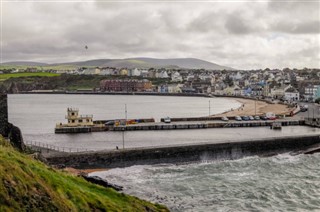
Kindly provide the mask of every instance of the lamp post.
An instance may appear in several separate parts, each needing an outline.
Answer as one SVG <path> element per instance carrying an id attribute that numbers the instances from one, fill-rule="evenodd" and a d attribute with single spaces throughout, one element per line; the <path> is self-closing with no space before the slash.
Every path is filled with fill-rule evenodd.
<path id="1" fill-rule="evenodd" d="M 127 105 L 125 103 L 125 120 L 127 120 Z"/>
<path id="2" fill-rule="evenodd" d="M 256 101 L 257 101 L 255 97 L 255 117 L 257 115 L 256 112 Z"/>
<path id="3" fill-rule="evenodd" d="M 123 150 L 125 147 L 125 136 L 124 136 L 126 124 L 127 122 L 127 106 L 125 103 L 125 120 L 122 130 L 122 136 Z"/>
<path id="4" fill-rule="evenodd" d="M 209 117 L 211 114 L 211 110 L 210 112 L 211 108 L 211 104 L 209 99 Z"/>
<path id="5" fill-rule="evenodd" d="M 125 143 L 124 134 L 125 128 L 123 126 L 122 132 L 122 136 L 123 150 L 124 150 Z"/>
<path id="6" fill-rule="evenodd" d="M 313 122 L 315 117 L 314 111 L 314 107 L 313 109 Z"/>

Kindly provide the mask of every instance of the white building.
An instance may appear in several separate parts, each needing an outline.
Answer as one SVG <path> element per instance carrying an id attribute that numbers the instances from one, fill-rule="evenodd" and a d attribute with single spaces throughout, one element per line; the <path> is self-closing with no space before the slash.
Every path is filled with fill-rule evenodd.
<path id="1" fill-rule="evenodd" d="M 103 76 L 112 75 L 112 71 L 114 70 L 107 68 L 105 68 L 101 70 L 100 75 L 105 75 Z"/>
<path id="2" fill-rule="evenodd" d="M 304 94 L 305 92 L 304 98 L 307 100 L 314 101 L 315 99 L 316 94 L 318 89 L 320 86 L 320 85 L 311 85 L 313 86 L 309 86 L 305 87 L 305 90 Z"/>
<path id="3" fill-rule="evenodd" d="M 291 87 L 290 87 L 286 89 L 284 93 L 284 99 L 288 101 L 289 102 L 294 102 L 299 101 L 300 98 L 299 93 L 295 88 Z"/>
<path id="4" fill-rule="evenodd" d="M 174 82 L 182 82 L 183 81 L 182 77 L 179 72 L 175 71 L 177 72 L 174 72 L 171 76 L 171 81 Z"/>
<path id="5" fill-rule="evenodd" d="M 141 70 L 140 70 L 136 68 L 135 69 L 129 70 L 128 75 L 129 76 L 141 76 Z"/>
<path id="6" fill-rule="evenodd" d="M 169 78 L 167 71 L 162 71 L 160 72 L 157 73 L 157 78 Z"/>
<path id="7" fill-rule="evenodd" d="M 168 85 L 168 93 L 181 93 L 182 92 L 181 87 L 184 85 L 176 84 L 172 84 Z"/>

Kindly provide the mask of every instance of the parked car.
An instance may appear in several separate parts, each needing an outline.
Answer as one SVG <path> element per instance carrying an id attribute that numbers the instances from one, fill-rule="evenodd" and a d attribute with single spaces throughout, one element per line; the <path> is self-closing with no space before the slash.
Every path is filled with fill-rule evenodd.
<path id="1" fill-rule="evenodd" d="M 228 118 L 224 116 L 224 117 L 221 118 L 222 121 L 228 121 L 229 119 Z"/>
<path id="2" fill-rule="evenodd" d="M 239 116 L 235 116 L 235 120 L 238 121 L 242 121 L 242 118 Z"/>
<path id="3" fill-rule="evenodd" d="M 255 120 L 253 116 L 249 116 L 249 118 L 248 116 L 249 120 Z"/>
<path id="4" fill-rule="evenodd" d="M 255 116 L 254 119 L 256 120 L 260 120 L 260 117 L 259 116 Z"/>
<path id="5" fill-rule="evenodd" d="M 265 116 L 261 116 L 260 119 L 263 120 L 267 120 L 269 119 Z"/>
<path id="6" fill-rule="evenodd" d="M 300 105 L 300 110 L 301 112 L 305 112 L 308 111 L 308 105 L 302 105 L 301 107 Z"/>
<path id="7" fill-rule="evenodd" d="M 268 118 L 268 120 L 276 120 L 278 118 L 275 116 L 271 116 L 266 118 Z"/>
<path id="8" fill-rule="evenodd" d="M 115 121 L 113 120 L 109 121 L 108 121 L 104 124 L 107 126 L 114 125 L 115 123 Z"/>
<path id="9" fill-rule="evenodd" d="M 267 120 L 275 120 L 276 119 L 276 115 L 272 112 L 268 112 L 268 114 L 267 112 L 265 116 L 269 119 Z"/>
<path id="10" fill-rule="evenodd" d="M 301 107 L 300 110 L 301 112 L 305 112 L 309 109 L 302 107 Z"/>
<path id="11" fill-rule="evenodd" d="M 243 121 L 249 121 L 250 120 L 248 116 L 243 116 L 241 117 Z"/>
<path id="12" fill-rule="evenodd" d="M 167 118 L 164 118 L 164 123 L 171 123 L 171 119 L 169 117 L 165 117 Z"/>

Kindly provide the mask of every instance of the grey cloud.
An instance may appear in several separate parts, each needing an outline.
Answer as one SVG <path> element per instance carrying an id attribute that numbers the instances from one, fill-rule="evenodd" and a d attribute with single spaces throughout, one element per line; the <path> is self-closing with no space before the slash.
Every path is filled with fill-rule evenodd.
<path id="1" fill-rule="evenodd" d="M 301 34 L 319 34 L 320 32 L 320 21 L 318 20 L 314 21 L 302 22 L 296 22 L 288 20 L 285 21 L 276 23 L 272 25 L 271 26 L 272 29 L 276 31 L 288 33 Z"/>
<path id="2" fill-rule="evenodd" d="M 156 57 L 162 58 L 179 57 L 194 57 L 229 66 L 244 68 L 255 68 L 282 65 L 281 61 L 275 60 L 274 55 L 283 53 L 282 59 L 285 57 L 297 66 L 318 66 L 317 58 L 319 53 L 315 51 L 306 51 L 301 53 L 307 56 L 296 61 L 297 56 L 292 50 L 293 45 L 297 49 L 319 48 L 319 43 L 316 38 L 319 29 L 315 26 L 320 23 L 315 14 L 319 9 L 309 7 L 309 17 L 305 8 L 300 9 L 294 4 L 285 5 L 281 8 L 275 7 L 273 2 L 269 3 L 221 3 L 157 2 L 98 2 L 74 2 L 52 3 L 39 2 L 17 3 L 3 3 L 4 8 L 3 19 L 3 61 L 22 60 L 30 60 L 42 62 L 60 62 L 101 58 Z M 297 12 L 295 16 L 290 12 L 290 8 Z M 83 49 L 85 45 L 89 46 L 88 50 Z"/>
<path id="3" fill-rule="evenodd" d="M 222 21 L 220 19 L 221 14 L 218 14 L 214 12 L 210 12 L 206 14 L 202 14 L 190 22 L 188 26 L 188 30 L 201 32 L 205 32 L 204 33 L 216 30 L 219 26 L 217 23 L 218 21 Z"/>
<path id="4" fill-rule="evenodd" d="M 228 32 L 232 34 L 246 34 L 251 32 L 252 30 L 248 21 L 244 20 L 241 14 L 237 13 L 236 14 L 232 14 L 228 16 L 226 21 L 225 26 Z"/>

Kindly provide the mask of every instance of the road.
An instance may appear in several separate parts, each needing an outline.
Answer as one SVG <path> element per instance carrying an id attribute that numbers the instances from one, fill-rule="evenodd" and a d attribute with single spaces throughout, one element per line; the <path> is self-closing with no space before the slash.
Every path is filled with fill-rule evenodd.
<path id="1" fill-rule="evenodd" d="M 308 105 L 308 111 L 304 112 L 301 112 L 297 114 L 298 116 L 306 118 L 320 118 L 320 105 L 313 103 L 299 103 L 299 105 Z"/>

